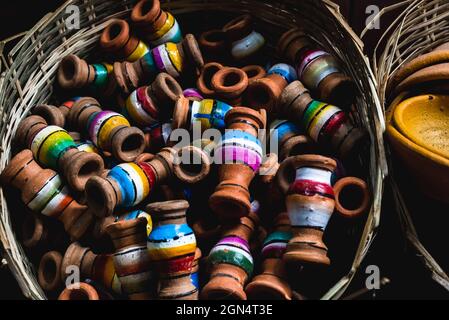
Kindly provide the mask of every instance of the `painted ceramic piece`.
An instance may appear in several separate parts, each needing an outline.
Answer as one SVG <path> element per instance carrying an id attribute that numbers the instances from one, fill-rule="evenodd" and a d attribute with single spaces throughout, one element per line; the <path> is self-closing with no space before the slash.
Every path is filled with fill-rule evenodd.
<path id="1" fill-rule="evenodd" d="M 1 174 L 0 179 L 3 185 L 11 185 L 20 190 L 21 190 L 21 199 L 30 210 L 59 220 L 63 223 L 65 231 L 74 239 L 79 239 L 85 234 L 93 221 L 93 216 L 86 206 L 80 204 L 73 199 L 67 186 L 65 186 L 61 177 L 54 171 L 50 169 L 43 169 L 34 161 L 32 151 L 25 149 L 12 158 Z"/>
<path id="2" fill-rule="evenodd" d="M 97 148 L 105 152 L 110 152 L 115 158 L 121 162 L 128 162 L 132 161 L 143 152 L 145 147 L 144 140 L 144 134 L 140 129 L 131 126 L 128 120 L 121 114 L 111 111 L 106 111 L 102 110 L 99 103 L 96 99 L 88 97 L 84 97 L 75 102 L 70 111 L 67 119 L 71 126 L 81 133 L 85 133 Z"/>
<path id="3" fill-rule="evenodd" d="M 148 252 L 152 261 L 155 265 L 159 278 L 159 283 L 158 298 L 162 300 L 198 300 L 198 289 L 192 282 L 190 276 L 192 272 L 192 264 L 195 256 L 196 246 L 196 239 L 192 229 L 188 225 L 186 219 L 186 211 L 189 206 L 188 202 L 183 200 L 175 200 L 166 202 L 152 203 L 146 207 L 146 211 L 151 212 L 154 220 L 154 228 L 148 239 Z"/>
<path id="4" fill-rule="evenodd" d="M 201 94 L 198 89 L 192 88 L 188 88 L 183 91 L 183 93 L 184 97 L 188 98 L 188 99 L 196 101 L 200 101 L 204 99 L 202 95 Z"/>

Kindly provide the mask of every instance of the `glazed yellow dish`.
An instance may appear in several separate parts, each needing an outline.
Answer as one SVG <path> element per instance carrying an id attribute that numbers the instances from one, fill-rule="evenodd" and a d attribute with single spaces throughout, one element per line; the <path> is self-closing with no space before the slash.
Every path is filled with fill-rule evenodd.
<path id="1" fill-rule="evenodd" d="M 402 134 L 415 143 L 424 148 L 434 153 L 449 159 L 449 96 L 441 95 L 422 95 L 416 97 L 410 98 L 403 101 L 396 107 L 393 117 L 395 126 Z"/>

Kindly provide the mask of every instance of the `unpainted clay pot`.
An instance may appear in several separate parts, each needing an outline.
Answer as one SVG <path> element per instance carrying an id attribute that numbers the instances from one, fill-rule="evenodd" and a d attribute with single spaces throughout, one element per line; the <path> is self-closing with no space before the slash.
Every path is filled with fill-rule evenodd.
<path id="1" fill-rule="evenodd" d="M 153 79 L 159 73 L 163 72 L 167 73 L 176 79 L 188 76 L 196 76 L 198 72 L 197 70 L 202 68 L 204 64 L 203 58 L 196 39 L 192 34 L 187 34 L 182 42 L 176 44 L 171 42 L 158 46 L 154 48 L 144 56 L 138 60 L 132 63 L 128 62 L 118 62 L 114 63 L 113 72 L 113 78 L 121 94 L 128 96 L 134 90 L 146 84 Z M 162 59 L 169 54 L 172 59 Z"/>
<path id="2" fill-rule="evenodd" d="M 58 219 L 62 222 L 67 233 L 74 239 L 79 239 L 85 234 L 93 221 L 93 216 L 86 206 L 80 204 L 71 197 L 68 187 L 64 186 L 62 178 L 54 171 L 50 169 L 43 169 L 34 161 L 32 151 L 25 149 L 12 158 L 10 162 L 5 168 L 0 176 L 1 183 L 4 185 L 11 185 L 20 190 L 22 200 L 30 210 Z"/>
<path id="3" fill-rule="evenodd" d="M 84 97 L 75 102 L 70 111 L 67 120 L 79 132 L 87 134 L 96 147 L 103 151 L 112 153 L 115 158 L 121 162 L 130 162 L 143 152 L 145 147 L 144 134 L 140 129 L 131 126 L 127 119 L 121 114 L 111 111 L 103 111 L 96 99 L 89 97 Z"/>
<path id="4" fill-rule="evenodd" d="M 340 185 L 331 186 L 332 173 L 337 169 L 337 163 L 333 159 L 317 155 L 301 155 L 285 159 L 279 168 L 277 177 L 279 186 L 287 195 L 286 204 L 292 227 L 293 236 L 282 259 L 289 265 L 297 266 L 306 264 L 329 265 L 330 261 L 327 255 L 327 248 L 322 239 L 324 231 L 334 211 L 336 201 L 339 202 L 339 207 L 349 209 L 337 211 L 343 216 L 352 217 L 358 216 L 367 210 L 369 203 L 369 195 L 366 184 L 362 183 L 358 184 L 354 182 L 360 179 L 345 178 L 340 180 Z M 292 172 L 296 172 L 296 178 L 291 180 Z M 342 190 L 348 188 L 345 192 L 350 194 L 343 195 Z"/>
<path id="5" fill-rule="evenodd" d="M 129 25 L 127 21 L 122 19 L 110 19 L 108 26 L 103 31 L 100 38 L 100 45 L 103 50 L 112 56 L 117 58 L 120 60 L 125 60 L 133 62 L 143 57 L 149 50 L 148 46 L 133 35 L 131 33 Z"/>
<path id="6" fill-rule="evenodd" d="M 173 130 L 181 128 L 189 130 L 193 130 L 194 126 L 199 125 L 202 132 L 208 129 L 213 128 L 220 130 L 224 130 L 225 126 L 225 119 L 226 115 L 232 108 L 230 105 L 219 100 L 211 99 L 204 99 L 200 101 L 195 101 L 187 98 L 181 97 L 176 102 L 173 114 L 172 127 Z"/>
<path id="7" fill-rule="evenodd" d="M 217 29 L 212 29 L 200 34 L 198 41 L 199 45 L 204 56 L 207 61 L 227 61 L 229 58 L 229 49 L 225 33 L 223 30 Z"/>
<path id="8" fill-rule="evenodd" d="M 36 161 L 45 167 L 57 170 L 65 177 L 69 185 L 77 192 L 83 192 L 87 181 L 90 177 L 100 175 L 104 169 L 104 163 L 102 158 L 99 154 L 85 152 L 78 150 L 73 138 L 62 128 L 57 126 L 49 126 L 43 118 L 35 114 L 24 119 L 20 124 L 16 132 L 16 138 L 19 143 L 32 151 Z"/>
<path id="9" fill-rule="evenodd" d="M 209 205 L 221 220 L 236 219 L 249 214 L 251 208 L 250 199 L 250 195 L 248 189 L 250 183 L 259 169 L 262 161 L 262 151 L 261 144 L 257 137 L 259 129 L 264 129 L 266 121 L 266 114 L 263 109 L 259 112 L 245 107 L 235 107 L 226 115 L 227 130 L 222 139 L 215 152 L 215 159 L 221 163 L 219 169 L 219 183 L 214 193 L 209 199 Z"/>
<path id="10" fill-rule="evenodd" d="M 216 94 L 215 90 L 212 86 L 212 79 L 216 73 L 225 67 L 221 64 L 217 62 L 207 62 L 201 69 L 201 71 L 196 83 L 198 89 L 203 96 L 207 98 L 213 98 Z"/>
<path id="11" fill-rule="evenodd" d="M 240 222 L 233 225 L 224 226 L 222 238 L 214 247 L 209 254 L 207 261 L 208 261 L 210 278 L 208 282 L 204 287 L 201 292 L 200 298 L 208 300 L 246 300 L 247 296 L 243 288 L 249 278 L 251 277 L 254 267 L 253 259 L 250 252 L 249 241 L 255 229 L 259 222 L 257 215 L 251 212 L 248 216 L 240 218 Z"/>
<path id="12" fill-rule="evenodd" d="M 224 67 L 214 74 L 211 80 L 211 86 L 217 98 L 232 105 L 237 105 L 241 104 L 242 100 L 242 96 L 247 88 L 249 83 L 247 74 L 242 70 L 238 68 L 230 67 Z"/>
<path id="13" fill-rule="evenodd" d="M 318 99 L 341 106 L 349 106 L 354 102 L 357 91 L 355 83 L 352 79 L 345 75 L 335 57 L 328 53 L 322 50 L 308 37 L 304 31 L 298 28 L 293 28 L 282 35 L 278 44 L 278 50 L 281 56 L 285 56 L 297 69 L 298 78 L 304 83 L 306 87 L 315 92 Z"/>
<path id="14" fill-rule="evenodd" d="M 116 83 L 113 81 L 112 76 L 113 66 L 107 63 L 89 64 L 84 60 L 71 53 L 62 59 L 59 65 L 57 75 L 57 81 L 62 88 L 67 90 L 74 89 L 90 89 L 95 92 L 100 92 L 102 95 L 107 96 L 112 95 L 116 89 Z"/>
<path id="15" fill-rule="evenodd" d="M 60 295 L 59 294 L 58 300 L 100 300 L 100 298 L 99 294 L 96 289 L 92 286 L 86 283 L 80 282 L 82 283 L 77 283 L 68 287 L 64 289 Z"/>
<path id="16" fill-rule="evenodd" d="M 227 23 L 223 28 L 227 39 L 231 46 L 231 55 L 236 61 L 248 60 L 256 55 L 265 46 L 265 38 L 259 33 L 254 30 L 252 18 L 250 15 L 246 14 L 238 17 Z"/>
<path id="17" fill-rule="evenodd" d="M 345 160 L 357 156 L 360 148 L 368 142 L 366 132 L 360 128 L 354 127 L 350 120 L 344 111 L 335 106 L 318 101 L 312 99 L 308 91 L 300 81 L 294 81 L 285 88 L 280 98 L 280 109 L 282 114 L 301 128 L 305 130 L 310 137 L 321 146 L 327 147 L 337 154 L 340 159 Z"/>
<path id="18" fill-rule="evenodd" d="M 171 201 L 152 203 L 146 207 L 146 212 L 151 212 L 154 223 L 154 228 L 148 239 L 148 251 L 150 258 L 155 265 L 159 279 L 158 299 L 165 300 L 198 300 L 198 289 L 192 282 L 190 276 L 192 272 L 192 264 L 194 259 L 196 248 L 196 239 L 192 229 L 188 225 L 186 219 L 186 211 L 189 207 L 188 201 L 182 200 L 175 200 Z"/>
<path id="19" fill-rule="evenodd" d="M 61 279 L 65 279 L 71 273 L 67 273 L 70 268 L 77 267 L 80 272 L 80 276 L 84 279 L 90 279 L 102 284 L 106 289 L 111 290 L 119 295 L 122 293 L 121 284 L 116 273 L 113 258 L 113 256 L 109 254 L 103 254 L 97 255 L 89 248 L 81 246 L 78 242 L 73 242 L 67 249 L 61 263 L 60 275 Z"/>
<path id="20" fill-rule="evenodd" d="M 279 98 L 286 86 L 297 79 L 296 71 L 290 65 L 284 64 L 276 64 L 269 69 L 266 76 L 262 78 L 254 80 L 252 82 L 248 87 L 245 93 L 245 100 L 247 105 L 257 110 L 262 108 L 266 109 L 268 114 L 272 116 L 278 113 L 277 107 Z"/>
<path id="21" fill-rule="evenodd" d="M 282 257 L 289 241 L 292 236 L 289 217 L 287 213 L 281 213 L 275 218 L 273 232 L 264 240 L 262 251 L 262 256 L 263 260 L 262 265 L 261 274 L 258 275 L 246 286 L 245 291 L 249 300 L 292 300 L 292 291 L 286 279 L 286 274 Z"/>
<path id="22" fill-rule="evenodd" d="M 38 269 L 38 280 L 39 284 L 45 291 L 49 292 L 53 292 L 57 291 L 62 288 L 63 284 L 61 276 L 61 270 L 62 256 L 59 252 L 55 251 L 50 251 L 43 255 L 40 261 Z"/>
<path id="23" fill-rule="evenodd" d="M 114 263 L 116 271 L 122 287 L 123 293 L 127 295 L 130 300 L 148 300 L 154 298 L 154 282 L 153 273 L 151 270 L 151 263 L 147 248 L 147 220 L 144 218 L 138 218 L 136 219 L 119 221 L 109 225 L 106 229 L 112 240 L 115 248 L 114 257 Z"/>
<path id="24" fill-rule="evenodd" d="M 131 20 L 140 31 L 145 38 L 146 41 L 153 47 L 169 42 L 177 43 L 182 41 L 182 35 L 179 24 L 172 14 L 161 9 L 160 2 L 159 0 L 140 0 L 133 8 L 131 12 Z"/>
<path id="25" fill-rule="evenodd" d="M 169 120 L 172 115 L 175 104 L 178 99 L 183 96 L 183 91 L 180 85 L 173 77 L 166 73 L 160 73 L 150 86 L 139 87 L 131 93 L 126 101 L 125 106 L 122 113 L 129 118 L 140 127 L 151 126 L 162 120 Z"/>

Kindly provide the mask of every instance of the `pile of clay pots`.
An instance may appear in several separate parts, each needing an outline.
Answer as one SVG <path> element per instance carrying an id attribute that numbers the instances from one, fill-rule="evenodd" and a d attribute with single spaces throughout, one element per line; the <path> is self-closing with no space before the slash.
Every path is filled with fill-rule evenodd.
<path id="1" fill-rule="evenodd" d="M 65 300 L 88 299 L 298 299 L 305 295 L 297 278 L 305 270 L 316 270 L 314 281 L 319 282 L 322 268 L 331 264 L 323 235 L 333 213 L 344 218 L 338 226 L 349 229 L 353 220 L 364 216 L 370 208 L 370 195 L 365 171 L 357 160 L 369 141 L 364 130 L 354 125 L 350 113 L 358 92 L 354 81 L 345 74 L 337 59 L 317 44 L 300 28 L 285 31 L 277 45 L 277 52 L 270 52 L 264 36 L 256 30 L 251 15 L 238 16 L 220 29 L 206 30 L 196 36 L 188 33 L 188 23 L 182 27 L 172 14 L 161 9 L 159 1 L 142 0 L 134 7 L 128 20 L 112 19 L 101 35 L 97 49 L 102 52 L 103 62 L 95 63 L 71 54 L 60 60 L 55 86 L 63 93 L 77 95 L 63 103 L 36 105 L 17 128 L 14 142 L 18 150 L 1 174 L 1 185 L 9 190 L 18 190 L 28 213 L 24 223 L 21 241 L 28 252 L 39 253 L 38 282 L 50 297 Z M 335 251 L 342 255 L 347 248 L 338 246 Z M 277 61 L 267 61 L 274 56 L 282 57 Z"/>

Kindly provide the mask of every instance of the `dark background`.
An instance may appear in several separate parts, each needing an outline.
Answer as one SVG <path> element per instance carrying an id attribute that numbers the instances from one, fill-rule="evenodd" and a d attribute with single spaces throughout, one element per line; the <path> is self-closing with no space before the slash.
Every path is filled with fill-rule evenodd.
<path id="1" fill-rule="evenodd" d="M 384 198 L 384 207 L 382 213 L 381 227 L 373 245 L 362 267 L 346 293 L 350 294 L 357 291 L 365 286 L 365 280 L 367 276 L 365 272 L 366 266 L 373 264 L 379 266 L 382 276 L 387 278 L 391 281 L 389 285 L 378 291 L 362 295 L 357 298 L 362 299 L 449 299 L 448 293 L 433 281 L 419 259 L 403 238 L 398 219 L 394 209 L 391 193 L 387 183 Z M 29 29 L 47 13 L 61 5 L 64 1 L 49 0 L 41 1 L 22 0 L 22 1 L 3 1 L 0 8 L 0 40 Z M 427 225 L 425 217 L 429 214 L 447 215 L 447 209 L 424 198 L 413 190 L 413 186 L 409 186 L 409 202 L 414 209 L 418 230 L 426 247 L 434 254 L 438 261 L 443 261 L 442 266 L 448 266 L 446 245 L 439 238 L 440 234 L 447 233 L 447 223 L 440 226 Z M 342 0 L 336 1 L 341 7 L 341 11 L 358 35 L 364 27 L 367 15 L 365 11 L 368 5 L 377 5 L 381 7 L 398 2 L 394 0 Z M 18 299 L 23 298 L 21 292 L 7 267 L 0 267 L 0 299 Z M 374 30 L 369 33 L 365 40 L 365 49 L 371 59 L 371 52 L 382 30 Z M 388 21 L 392 15 L 381 19 L 381 29 L 388 27 Z"/>

